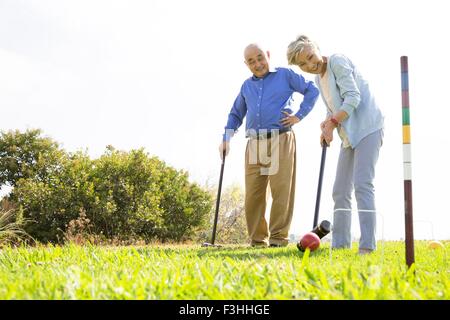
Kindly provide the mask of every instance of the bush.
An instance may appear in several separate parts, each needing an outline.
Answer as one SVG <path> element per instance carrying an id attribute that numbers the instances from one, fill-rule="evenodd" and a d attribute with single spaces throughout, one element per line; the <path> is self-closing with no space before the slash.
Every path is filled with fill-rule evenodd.
<path id="1" fill-rule="evenodd" d="M 25 227 L 27 232 L 39 241 L 46 242 L 55 242 L 62 241 L 65 230 L 70 221 L 78 218 L 80 210 L 84 210 L 94 213 L 99 205 L 94 190 L 93 180 L 90 177 L 92 169 L 92 163 L 88 156 L 79 152 L 72 155 L 67 155 L 61 159 L 60 166 L 61 170 L 48 177 L 45 181 L 41 181 L 31 178 L 19 180 L 16 187 L 13 191 L 15 200 L 16 200 L 24 217 L 29 220 Z"/>
<path id="2" fill-rule="evenodd" d="M 172 239 L 178 241 L 188 240 L 193 238 L 195 232 L 206 227 L 208 217 L 212 207 L 212 198 L 210 194 L 204 191 L 196 184 L 189 183 L 187 173 L 177 171 L 172 168 L 162 165 L 159 170 L 162 174 L 159 181 L 162 196 L 160 200 L 162 211 L 162 217 L 165 222 L 158 236 L 162 240 L 168 240 Z"/>
<path id="3" fill-rule="evenodd" d="M 138 236 L 148 239 L 156 238 L 158 231 L 164 222 L 161 217 L 163 212 L 160 206 L 160 187 L 157 182 L 161 173 L 157 169 L 158 158 L 149 158 L 142 150 L 133 150 L 129 153 L 115 150 L 110 147 L 98 160 L 94 160 L 91 176 L 97 201 L 96 205 L 98 214 L 90 216 L 91 222 L 109 238 L 116 237 L 134 237 Z"/>
<path id="4" fill-rule="evenodd" d="M 46 138 L 48 148 L 45 154 L 37 152 L 31 154 L 38 154 L 36 162 L 17 159 L 17 163 L 30 163 L 28 174 L 11 174 L 9 167 L 0 167 L 3 176 L 10 177 L 8 181 L 14 188 L 9 199 L 15 202 L 21 213 L 29 222 L 25 227 L 27 232 L 39 241 L 46 242 L 61 242 L 73 237 L 75 233 L 67 228 L 75 228 L 80 221 L 89 222 L 89 234 L 106 239 L 126 240 L 133 239 L 148 241 L 158 240 L 163 241 L 178 241 L 191 239 L 197 230 L 203 228 L 212 206 L 211 196 L 197 185 L 188 181 L 188 174 L 170 167 L 156 157 L 151 157 L 141 149 L 128 152 L 119 151 L 109 146 L 103 155 L 98 159 L 92 160 L 84 153 L 80 152 L 69 154 L 57 148 L 57 144 Z M 42 144 L 35 141 L 29 141 L 28 145 L 37 146 Z M 35 134 L 30 140 L 44 139 Z M 43 164 L 37 168 L 32 165 L 40 162 Z M 9 138 L 9 145 L 15 145 Z M 87 230 L 83 230 L 80 234 L 85 234 Z"/>

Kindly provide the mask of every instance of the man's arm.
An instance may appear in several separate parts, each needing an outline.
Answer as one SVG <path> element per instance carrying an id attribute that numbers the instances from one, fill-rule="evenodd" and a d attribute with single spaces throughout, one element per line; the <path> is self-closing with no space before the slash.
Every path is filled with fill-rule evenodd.
<path id="1" fill-rule="evenodd" d="M 245 100 L 242 94 L 242 90 L 236 98 L 232 107 L 229 114 L 227 123 L 225 127 L 225 131 L 223 135 L 223 141 L 229 142 L 231 138 L 237 130 L 242 124 L 247 111 Z"/>
<path id="2" fill-rule="evenodd" d="M 242 89 L 241 91 L 235 100 L 233 106 L 230 111 L 228 118 L 227 124 L 225 127 L 225 133 L 224 131 L 222 142 L 219 147 L 219 152 L 222 160 L 224 156 L 228 155 L 230 147 L 229 146 L 231 138 L 242 124 L 247 111 L 245 100 L 242 94 Z"/>
<path id="3" fill-rule="evenodd" d="M 306 79 L 302 75 L 298 74 L 292 70 L 288 69 L 289 75 L 288 73 L 290 87 L 295 91 L 301 93 L 304 97 L 299 109 L 295 115 L 300 120 L 306 117 L 308 113 L 312 110 L 319 96 L 319 91 L 313 81 L 304 80 Z"/>

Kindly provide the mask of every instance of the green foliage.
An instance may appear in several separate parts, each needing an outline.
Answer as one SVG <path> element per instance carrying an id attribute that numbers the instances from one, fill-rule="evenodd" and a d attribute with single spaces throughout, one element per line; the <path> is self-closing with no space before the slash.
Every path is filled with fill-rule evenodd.
<path id="1" fill-rule="evenodd" d="M 404 242 L 386 242 L 378 244 L 378 250 L 369 255 L 359 256 L 356 248 L 336 250 L 330 255 L 328 243 L 316 251 L 302 253 L 293 244 L 286 247 L 261 249 L 244 246 L 232 246 L 216 249 L 182 245 L 110 247 L 68 245 L 31 248 L 3 248 L 0 252 L 0 299 L 10 300 L 17 299 L 169 299 L 199 300 L 204 299 L 241 300 L 254 299 L 280 300 L 284 299 L 345 300 L 450 300 L 449 258 L 450 242 L 444 242 L 445 249 L 430 250 L 427 246 L 427 241 L 416 241 L 416 262 L 409 271 L 406 266 Z"/>
<path id="2" fill-rule="evenodd" d="M 159 204 L 161 195 L 157 177 L 161 174 L 158 170 L 157 165 L 159 161 L 155 158 L 150 158 L 141 150 L 133 150 L 129 153 L 118 151 L 110 147 L 98 160 L 93 161 L 92 179 L 97 200 L 97 206 L 100 214 L 89 216 L 93 223 L 109 238 L 127 236 L 142 236 L 148 239 L 158 236 L 158 230 L 164 222 L 161 218 L 162 212 Z"/>
<path id="3" fill-rule="evenodd" d="M 223 244 L 243 244 L 248 243 L 248 235 L 245 215 L 244 202 L 244 191 L 239 185 L 235 184 L 227 187 L 222 190 L 219 209 L 218 222 L 216 233 L 217 242 Z M 210 241 L 214 216 L 215 214 L 215 206 L 213 207 L 210 213 L 211 218 L 209 227 L 203 231 L 202 237 L 206 240 Z M 217 196 L 217 187 L 208 187 L 209 192 L 215 200 Z"/>
<path id="4" fill-rule="evenodd" d="M 32 178 L 24 179 L 20 179 L 14 191 L 17 201 L 23 214 L 29 221 L 26 225 L 26 231 L 38 240 L 44 242 L 53 241 L 62 241 L 64 232 L 70 221 L 77 219 L 81 210 L 88 210 L 92 214 L 96 214 L 98 203 L 94 190 L 94 184 L 90 177 L 92 168 L 92 163 L 88 156 L 80 152 L 71 155 L 67 155 L 61 159 L 60 165 L 61 169 L 56 173 L 48 177 L 47 181 L 40 181 Z"/>
<path id="5" fill-rule="evenodd" d="M 172 239 L 179 241 L 189 239 L 193 236 L 195 231 L 205 227 L 207 215 L 210 211 L 212 207 L 212 198 L 208 193 L 204 191 L 196 184 L 190 184 L 188 181 L 188 175 L 184 172 L 179 172 L 167 166 L 160 166 L 159 170 L 162 174 L 159 183 L 162 195 L 161 200 L 161 207 L 163 210 L 162 218 L 166 221 L 160 235 L 160 239 Z"/>
<path id="6" fill-rule="evenodd" d="M 57 174 L 60 169 L 60 161 L 64 154 L 59 148 L 57 143 L 46 137 L 41 137 L 41 130 L 37 129 L 33 129 L 22 133 L 17 130 L 15 131 L 1 132 L 0 139 L 0 185 L 7 185 L 15 187 L 20 179 L 25 179 L 30 178 L 36 181 L 45 182 L 50 175 Z"/>
<path id="7" fill-rule="evenodd" d="M 129 153 L 114 150 L 110 148 L 102 157 L 94 162 L 93 179 L 96 193 L 101 201 L 100 209 L 103 210 L 100 221 L 92 217 L 94 224 L 98 226 L 102 225 L 105 233 L 108 237 L 123 235 L 136 236 L 146 239 L 156 238 L 162 241 L 170 240 L 177 241 L 190 239 L 195 229 L 201 227 L 204 223 L 205 217 L 211 207 L 211 200 L 208 194 L 193 183 L 189 183 L 187 174 L 169 167 L 163 162 L 154 157 L 148 157 L 143 150 L 133 150 Z"/>
<path id="8" fill-rule="evenodd" d="M 38 129 L 24 134 L 17 132 L 4 135 L 1 144 L 10 146 L 23 145 L 28 146 L 19 148 L 5 147 L 11 156 L 13 150 L 20 169 L 15 171 L 6 165 L 0 168 L 4 183 L 8 183 L 15 187 L 9 199 L 14 201 L 25 218 L 29 220 L 25 228 L 33 237 L 42 242 L 60 242 L 67 238 L 68 225 L 74 226 L 76 221 L 83 221 L 89 224 L 83 230 L 107 239 L 177 241 L 191 239 L 195 231 L 204 226 L 206 217 L 211 208 L 211 196 L 197 185 L 189 182 L 187 173 L 175 170 L 157 158 L 148 156 L 143 149 L 133 150 L 129 152 L 119 151 L 109 146 L 105 152 L 99 159 L 91 160 L 87 154 L 79 152 L 69 154 L 57 148 L 57 144 L 46 138 L 40 138 Z M 9 164 L 6 160 L 0 164 Z"/>
<path id="9" fill-rule="evenodd" d="M 25 239 L 30 239 L 30 236 L 24 231 L 22 227 L 23 223 L 23 219 L 13 210 L 0 210 L 0 248 L 7 244 L 14 244 L 21 243 Z"/>

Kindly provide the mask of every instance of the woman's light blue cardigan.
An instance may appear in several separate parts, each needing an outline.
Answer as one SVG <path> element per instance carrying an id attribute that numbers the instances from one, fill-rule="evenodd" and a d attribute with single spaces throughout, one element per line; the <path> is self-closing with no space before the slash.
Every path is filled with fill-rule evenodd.
<path id="1" fill-rule="evenodd" d="M 354 149 L 363 138 L 376 131 L 383 128 L 384 124 L 384 118 L 369 87 L 368 83 L 362 76 L 352 62 L 345 56 L 341 54 L 335 54 L 328 57 L 327 70 L 330 91 L 330 95 L 336 109 L 345 111 L 349 117 L 341 123 L 344 128 L 349 140 L 351 147 Z M 331 114 L 330 108 L 325 101 L 319 79 L 319 75 L 317 75 L 315 81 L 320 90 L 322 98 L 328 110 L 328 114 Z"/>

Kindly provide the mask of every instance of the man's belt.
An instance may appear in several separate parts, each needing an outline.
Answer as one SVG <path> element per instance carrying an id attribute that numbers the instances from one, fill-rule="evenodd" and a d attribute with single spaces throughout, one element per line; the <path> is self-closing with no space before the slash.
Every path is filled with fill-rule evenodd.
<path id="1" fill-rule="evenodd" d="M 248 137 L 254 139 L 262 140 L 263 139 L 269 139 L 273 136 L 279 135 L 286 132 L 292 131 L 291 127 L 288 128 L 276 129 L 267 130 L 266 132 L 262 132 L 255 135 L 256 134 L 249 134 Z"/>

